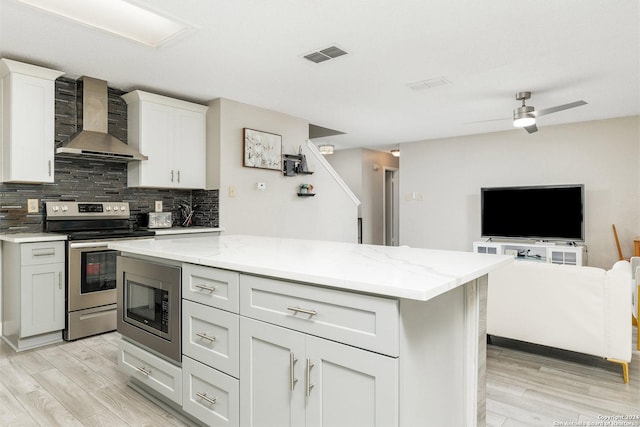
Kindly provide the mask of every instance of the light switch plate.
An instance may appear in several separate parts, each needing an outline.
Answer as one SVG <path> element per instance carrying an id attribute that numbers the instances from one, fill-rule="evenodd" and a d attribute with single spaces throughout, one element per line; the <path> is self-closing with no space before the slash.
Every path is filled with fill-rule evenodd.
<path id="1" fill-rule="evenodd" d="M 155 201 L 155 212 L 162 212 L 163 210 L 163 203 L 160 199 L 160 201 Z"/>
<path id="2" fill-rule="evenodd" d="M 28 213 L 38 213 L 39 210 L 38 205 L 38 199 L 28 199 L 27 202 L 27 209 Z"/>

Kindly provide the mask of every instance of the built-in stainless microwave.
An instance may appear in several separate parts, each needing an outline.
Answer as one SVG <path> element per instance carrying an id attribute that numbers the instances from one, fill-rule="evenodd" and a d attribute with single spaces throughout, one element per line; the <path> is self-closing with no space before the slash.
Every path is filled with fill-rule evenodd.
<path id="1" fill-rule="evenodd" d="M 125 337 L 179 363 L 181 362 L 181 337 L 180 332 L 181 324 L 181 267 L 160 264 L 140 259 L 118 256 L 117 261 L 117 330 Z"/>

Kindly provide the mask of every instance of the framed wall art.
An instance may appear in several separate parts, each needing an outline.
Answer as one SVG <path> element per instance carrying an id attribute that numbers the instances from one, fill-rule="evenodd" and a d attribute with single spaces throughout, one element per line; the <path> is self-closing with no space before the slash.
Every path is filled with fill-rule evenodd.
<path id="1" fill-rule="evenodd" d="M 249 167 L 282 171 L 282 136 L 270 133 L 247 128 L 243 128 L 244 147 L 243 166 Z"/>

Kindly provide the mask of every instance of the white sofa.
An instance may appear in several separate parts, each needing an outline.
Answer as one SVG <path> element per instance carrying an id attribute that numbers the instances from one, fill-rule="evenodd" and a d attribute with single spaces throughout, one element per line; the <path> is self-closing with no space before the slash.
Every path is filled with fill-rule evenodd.
<path id="1" fill-rule="evenodd" d="M 630 262 L 626 261 L 617 261 L 610 271 L 594 267 L 581 267 L 522 261 L 517 261 L 512 264 L 489 274 L 487 310 L 487 334 L 598 356 L 622 365 L 624 380 L 628 384 L 628 367 L 632 354 L 631 323 L 629 310 L 632 275 Z"/>

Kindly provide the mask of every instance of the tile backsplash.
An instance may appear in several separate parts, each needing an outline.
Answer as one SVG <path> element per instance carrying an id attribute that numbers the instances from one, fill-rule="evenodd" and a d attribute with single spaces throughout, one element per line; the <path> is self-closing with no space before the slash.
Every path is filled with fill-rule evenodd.
<path id="1" fill-rule="evenodd" d="M 155 200 L 163 200 L 163 212 L 172 211 L 175 225 L 180 221 L 178 205 L 185 202 L 197 207 L 194 214 L 194 225 L 218 227 L 218 190 L 183 190 L 127 188 L 127 164 L 82 158 L 68 158 L 55 156 L 55 182 L 50 184 L 22 184 L 0 183 L 0 232 L 41 232 L 44 226 L 44 202 L 57 200 L 98 201 L 126 201 L 130 203 L 131 216 L 130 220 L 132 228 L 136 226 L 138 213 L 154 211 Z M 81 107 L 81 82 L 63 77 L 56 80 L 55 89 L 55 141 L 56 147 L 80 130 L 82 125 L 77 113 Z M 108 125 L 110 134 L 127 143 L 127 106 L 120 96 L 126 93 L 109 87 L 108 94 L 109 110 Z M 27 199 L 39 199 L 39 213 L 35 214 L 27 213 Z"/>

